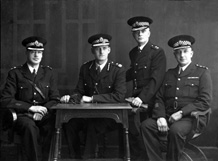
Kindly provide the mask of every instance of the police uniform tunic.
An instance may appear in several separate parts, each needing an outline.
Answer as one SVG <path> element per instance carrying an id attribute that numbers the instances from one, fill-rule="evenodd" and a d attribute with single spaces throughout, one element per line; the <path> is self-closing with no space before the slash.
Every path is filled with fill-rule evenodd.
<path id="1" fill-rule="evenodd" d="M 112 61 L 108 61 L 108 62 L 99 74 L 100 75 L 97 74 L 96 69 L 95 61 L 93 60 L 82 65 L 81 70 L 80 68 L 79 80 L 76 89 L 73 93 L 78 93 L 82 95 L 91 96 L 93 96 L 93 102 L 106 103 L 123 102 L 125 96 L 126 90 L 125 71 L 124 66 L 123 68 L 121 64 L 116 63 Z"/>
<path id="2" fill-rule="evenodd" d="M 98 103 L 110 103 L 123 102 L 125 97 L 126 89 L 125 69 L 122 65 L 109 60 L 108 61 L 100 73 L 98 74 L 96 70 L 95 59 L 82 65 L 80 69 L 79 78 L 76 88 L 72 94 L 71 97 L 75 96 L 75 94 L 79 96 L 83 96 L 83 95 L 93 97 L 93 103 L 97 102 Z M 67 139 L 69 144 L 70 152 L 71 157 L 81 158 L 80 143 L 80 138 L 78 135 L 79 131 L 83 131 L 85 128 L 86 134 L 86 141 L 84 153 L 84 157 L 87 158 L 93 157 L 93 153 L 94 155 L 97 142 L 97 133 L 104 133 L 112 129 L 116 128 L 116 123 L 114 120 L 105 118 L 91 118 L 89 119 L 72 119 L 67 123 L 65 127 L 67 135 Z"/>
<path id="3" fill-rule="evenodd" d="M 32 160 L 36 160 L 38 152 L 38 143 L 37 139 L 39 136 L 39 128 L 36 126 L 44 127 L 46 132 L 45 126 L 49 129 L 46 129 L 50 132 L 52 127 L 48 127 L 49 121 L 52 116 L 50 113 L 50 107 L 56 103 L 59 98 L 59 93 L 50 67 L 40 66 L 38 69 L 37 75 L 35 76 L 31 73 L 26 63 L 24 65 L 20 66 L 14 68 L 9 71 L 5 86 L 2 92 L 1 103 L 2 107 L 10 108 L 15 110 L 18 116 L 15 126 L 16 130 L 23 136 L 24 140 L 24 146 L 29 158 Z M 34 120 L 26 115 L 31 113 L 27 110 L 33 105 L 40 105 L 46 107 L 48 110 L 48 114 L 45 115 L 41 121 L 34 122 Z M 29 123 L 30 133 L 27 133 L 26 127 L 23 125 Z"/>
<path id="4" fill-rule="evenodd" d="M 160 137 L 159 132 L 157 128 L 157 118 L 164 117 L 168 121 L 169 117 L 174 113 L 181 110 L 182 112 L 182 118 L 174 123 L 167 123 L 170 129 L 168 132 L 168 151 L 167 156 L 168 160 L 178 160 L 180 153 L 183 149 L 185 139 L 187 135 L 191 132 L 193 119 L 190 114 L 194 111 L 204 111 L 210 108 L 211 101 L 212 97 L 212 83 L 210 74 L 209 70 L 205 67 L 192 63 L 180 74 L 178 74 L 179 66 L 173 69 L 169 69 L 166 74 L 163 84 L 157 94 L 155 106 L 153 110 L 153 116 L 149 119 L 144 121 L 141 126 L 142 130 L 142 134 L 149 158 L 152 160 L 163 160 L 159 146 L 161 145 L 159 141 Z M 201 130 L 205 125 L 205 118 L 201 117 L 200 122 L 198 129 Z"/>
<path id="5" fill-rule="evenodd" d="M 188 116 L 193 111 L 204 111 L 211 107 L 210 106 L 212 95 L 212 83 L 210 73 L 207 67 L 201 66 L 197 64 L 191 63 L 183 73 L 178 74 L 179 67 L 172 69 L 168 70 L 165 77 L 163 85 L 160 90 L 160 91 L 157 95 L 157 100 L 156 102 L 158 105 L 154 112 L 154 117 L 158 118 L 162 116 L 165 117 L 165 114 L 168 118 L 172 114 L 180 110 L 184 111 L 183 112 L 183 116 Z"/>
<path id="6" fill-rule="evenodd" d="M 133 48 L 130 52 L 129 55 L 131 62 L 131 67 L 126 73 L 126 78 L 127 82 L 129 81 L 133 81 L 133 91 L 132 96 L 135 97 L 139 97 L 143 102 L 152 106 L 153 105 L 154 97 L 155 94 L 161 85 L 161 84 L 163 80 L 166 69 L 166 59 L 164 51 L 159 47 L 149 42 L 148 42 L 142 50 L 141 52 L 138 48 L 138 47 Z"/>

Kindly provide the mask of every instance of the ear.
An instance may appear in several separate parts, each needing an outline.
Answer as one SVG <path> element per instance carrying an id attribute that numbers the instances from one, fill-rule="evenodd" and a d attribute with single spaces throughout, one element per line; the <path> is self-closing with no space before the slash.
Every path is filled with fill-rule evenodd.
<path id="1" fill-rule="evenodd" d="M 111 51 L 111 47 L 109 45 L 108 50 L 109 52 L 108 55 Z"/>

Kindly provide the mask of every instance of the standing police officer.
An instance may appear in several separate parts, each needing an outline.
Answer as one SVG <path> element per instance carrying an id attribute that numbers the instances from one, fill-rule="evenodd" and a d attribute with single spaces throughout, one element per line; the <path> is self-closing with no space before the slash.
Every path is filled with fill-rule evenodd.
<path id="1" fill-rule="evenodd" d="M 131 67 L 126 73 L 126 81 L 132 83 L 131 88 L 132 92 L 126 94 L 128 95 L 126 96 L 133 97 L 132 105 L 139 108 L 142 104 L 148 104 L 148 109 L 147 113 L 149 114 L 152 109 L 154 105 L 154 97 L 160 86 L 163 80 L 166 69 L 166 59 L 164 51 L 159 47 L 153 44 L 149 41 L 151 32 L 150 29 L 150 24 L 154 21 L 147 17 L 140 16 L 131 18 L 127 22 L 132 28 L 132 34 L 138 45 L 130 51 L 129 55 L 131 62 Z M 130 146 L 131 156 L 139 156 L 140 149 L 138 148 L 141 143 L 139 132 L 136 129 L 133 120 L 132 122 L 134 114 L 129 116 L 130 128 L 129 126 L 130 138 Z"/>
<path id="2" fill-rule="evenodd" d="M 141 126 L 142 135 L 149 159 L 152 161 L 162 161 L 163 159 L 161 152 L 161 143 L 159 139 L 168 133 L 167 160 L 170 161 L 178 161 L 181 155 L 185 142 L 186 137 L 188 136 L 192 129 L 193 123 L 193 119 L 191 116 L 191 112 L 196 111 L 204 111 L 210 108 L 211 101 L 212 97 L 212 83 L 210 73 L 207 67 L 201 66 L 197 64 L 192 63 L 192 59 L 193 55 L 192 45 L 195 41 L 194 37 L 187 35 L 180 35 L 172 38 L 168 41 L 168 45 L 174 49 L 174 55 L 178 63 L 177 67 L 173 69 L 169 69 L 166 74 L 164 81 L 159 91 L 156 96 L 155 106 L 152 117 L 144 121 Z M 201 118 L 200 122 L 205 126 L 205 120 Z"/>
<path id="3" fill-rule="evenodd" d="M 40 65 L 41 59 L 42 61 L 44 47 L 46 43 L 46 40 L 40 37 L 32 36 L 23 40 L 22 43 L 26 48 L 26 54 L 27 60 L 25 64 L 11 69 L 8 74 L 5 86 L 2 92 L 1 101 L 1 106 L 10 109 L 14 109 L 17 115 L 17 119 L 14 125 L 14 129 L 20 134 L 22 139 L 25 152 L 29 161 L 38 161 L 39 152 L 38 149 L 40 138 L 43 140 L 42 145 L 42 160 L 47 160 L 48 158 L 51 136 L 54 126 L 54 120 L 52 112 L 49 108 L 56 103 L 59 97 L 59 94 L 52 71 L 50 67 Z"/>
<path id="4" fill-rule="evenodd" d="M 110 44 L 111 36 L 106 34 L 97 34 L 90 37 L 88 41 L 92 46 L 91 50 L 93 55 L 96 58 L 82 65 L 80 69 L 79 78 L 77 86 L 72 95 L 66 95 L 61 98 L 61 102 L 68 102 L 70 101 L 80 103 L 78 102 L 91 103 L 108 103 L 123 102 L 125 97 L 126 89 L 125 69 L 122 65 L 114 62 L 108 59 L 111 49 Z M 115 120 L 103 118 L 99 119 L 95 118 L 96 119 L 72 119 L 66 124 L 65 128 L 71 156 L 77 158 L 81 158 L 80 142 L 79 131 L 86 131 L 86 139 L 84 155 L 85 158 L 93 158 L 94 156 L 97 143 L 97 134 L 106 132 L 109 129 L 113 129 L 116 125 Z"/>

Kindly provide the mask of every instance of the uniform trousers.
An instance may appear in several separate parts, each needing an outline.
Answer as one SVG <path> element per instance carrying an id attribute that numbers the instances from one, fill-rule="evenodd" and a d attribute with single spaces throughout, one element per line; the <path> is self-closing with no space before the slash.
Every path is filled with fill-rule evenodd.
<path id="1" fill-rule="evenodd" d="M 154 119 L 150 118 L 142 122 L 141 127 L 141 131 L 145 147 L 146 147 L 147 154 L 150 160 L 151 161 L 163 161 L 164 159 L 162 155 L 162 149 L 166 147 L 162 147 L 167 145 L 167 151 L 166 160 L 169 161 L 178 161 L 181 156 L 185 143 L 187 137 L 190 132 L 191 132 L 193 124 L 193 119 L 189 117 L 185 117 L 177 121 L 172 124 L 167 124 L 169 125 L 169 129 L 168 133 L 163 134 L 158 131 L 156 118 Z"/>
<path id="2" fill-rule="evenodd" d="M 23 143 L 24 148 L 28 161 L 38 161 L 41 156 L 41 160 L 48 160 L 48 158 L 50 147 L 52 135 L 53 129 L 54 131 L 54 126 L 55 118 L 53 114 L 46 114 L 41 121 L 35 121 L 31 118 L 25 115 L 20 116 L 19 115 L 15 124 L 15 129 L 20 136 L 21 134 L 21 138 Z M 40 148 L 41 146 L 41 150 L 40 152 Z"/>
<path id="3" fill-rule="evenodd" d="M 115 121 L 111 119 L 105 118 L 91 118 L 87 119 L 79 118 L 74 118 L 76 119 L 72 119 L 66 124 L 64 124 L 64 128 L 66 135 L 67 140 L 71 158 L 82 158 L 80 146 L 81 144 L 81 136 L 79 135 L 81 131 L 85 134 L 85 141 L 84 158 L 91 158 L 95 157 L 95 152 L 96 146 L 98 142 L 98 135 L 104 133 L 105 133 L 114 129 L 116 129 L 117 126 Z"/>

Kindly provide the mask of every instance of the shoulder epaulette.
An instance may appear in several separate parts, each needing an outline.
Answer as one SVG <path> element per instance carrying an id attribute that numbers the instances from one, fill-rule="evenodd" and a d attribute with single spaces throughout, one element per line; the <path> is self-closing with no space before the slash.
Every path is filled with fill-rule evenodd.
<path id="1" fill-rule="evenodd" d="M 201 68 L 208 69 L 208 67 L 202 65 L 196 64 L 196 66 Z"/>
<path id="2" fill-rule="evenodd" d="M 157 50 L 157 49 L 161 48 L 156 45 L 152 44 L 151 46 L 152 48 Z"/>
<path id="3" fill-rule="evenodd" d="M 11 68 L 10 70 L 17 69 L 21 68 L 23 65 L 19 65 L 21 66 L 16 66 Z"/>
<path id="4" fill-rule="evenodd" d="M 111 63 L 110 61 L 110 64 L 116 66 L 120 68 L 122 67 L 122 64 L 118 63 L 116 63 L 112 61 Z"/>
<path id="5" fill-rule="evenodd" d="M 45 66 L 41 65 L 42 68 L 50 68 L 48 69 L 52 70 L 52 67 L 48 66 Z"/>

